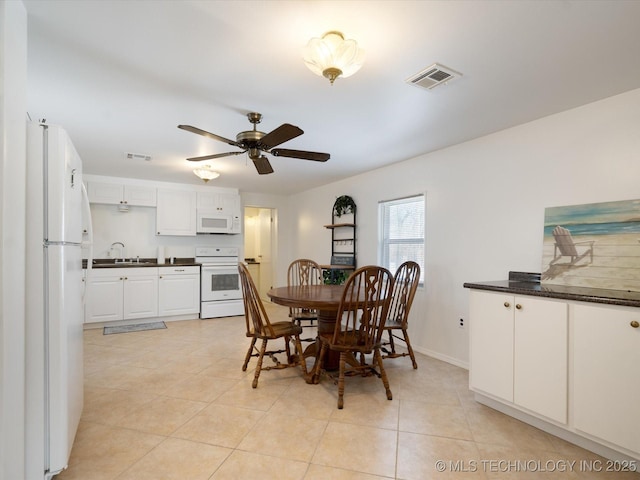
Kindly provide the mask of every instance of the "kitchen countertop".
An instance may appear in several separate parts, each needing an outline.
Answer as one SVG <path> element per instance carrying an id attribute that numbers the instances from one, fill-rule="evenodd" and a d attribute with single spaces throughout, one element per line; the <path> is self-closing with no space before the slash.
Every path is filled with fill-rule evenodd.
<path id="1" fill-rule="evenodd" d="M 196 263 L 194 257 L 189 258 L 175 258 L 173 264 L 170 264 L 170 258 L 165 259 L 165 264 L 158 264 L 156 258 L 140 258 L 138 263 L 136 260 L 126 263 L 115 263 L 115 259 L 93 259 L 92 268 L 129 268 L 152 267 L 159 267 L 192 266 L 200 266 L 200 263 Z M 87 269 L 87 260 L 83 258 L 83 268 Z"/>
<path id="2" fill-rule="evenodd" d="M 510 272 L 508 280 L 475 282 L 467 282 L 462 285 L 466 288 L 514 294 L 534 296 L 613 305 L 640 307 L 640 292 L 568 286 L 544 284 L 540 284 L 540 273 Z"/>

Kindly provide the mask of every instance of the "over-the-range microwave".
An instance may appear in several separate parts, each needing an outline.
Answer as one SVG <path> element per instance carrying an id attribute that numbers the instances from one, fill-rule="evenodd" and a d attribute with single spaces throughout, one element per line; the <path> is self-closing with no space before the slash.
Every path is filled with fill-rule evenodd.
<path id="1" fill-rule="evenodd" d="M 241 220 L 239 215 L 223 214 L 215 211 L 205 210 L 197 210 L 197 220 L 196 233 L 201 234 L 237 234 L 241 233 Z"/>

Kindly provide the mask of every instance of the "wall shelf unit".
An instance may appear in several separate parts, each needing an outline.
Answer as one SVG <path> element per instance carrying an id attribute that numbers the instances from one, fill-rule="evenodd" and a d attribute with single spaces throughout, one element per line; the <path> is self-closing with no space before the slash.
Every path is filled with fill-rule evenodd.
<path id="1" fill-rule="evenodd" d="M 357 268 L 356 255 L 356 205 L 350 197 L 342 196 L 337 199 L 332 209 L 332 223 L 323 226 L 331 231 L 331 258 L 329 264 L 321 266 L 325 283 L 343 283 L 351 272 Z M 341 207 L 345 202 L 345 197 L 348 204 L 348 208 Z"/>

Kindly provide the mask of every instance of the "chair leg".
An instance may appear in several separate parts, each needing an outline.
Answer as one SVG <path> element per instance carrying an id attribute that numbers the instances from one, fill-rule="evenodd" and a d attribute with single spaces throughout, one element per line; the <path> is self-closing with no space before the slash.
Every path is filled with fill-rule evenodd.
<path id="1" fill-rule="evenodd" d="M 388 378 L 384 369 L 383 364 L 382 357 L 379 349 L 376 348 L 374 352 L 374 356 L 376 360 L 375 363 L 377 363 L 380 371 L 380 375 L 386 391 L 386 395 L 388 400 L 392 400 L 392 394 L 389 383 Z"/>
<path id="2" fill-rule="evenodd" d="M 285 350 L 287 362 L 289 365 L 291 362 L 291 354 L 290 343 L 291 337 L 287 336 L 284 337 L 285 346 Z"/>
<path id="3" fill-rule="evenodd" d="M 389 330 L 387 330 L 389 338 L 389 343 L 391 350 L 390 355 L 395 355 L 396 351 L 395 350 L 395 346 L 394 341 L 393 332 L 390 328 Z"/>
<path id="4" fill-rule="evenodd" d="M 326 352 L 326 344 L 320 341 L 321 345 L 319 352 L 317 354 L 316 361 L 314 367 L 312 376 L 312 380 L 314 384 L 318 384 L 320 380 L 320 375 L 324 356 Z"/>
<path id="5" fill-rule="evenodd" d="M 409 335 L 407 330 L 403 328 L 402 330 L 404 338 L 412 363 L 414 369 L 417 369 L 418 367 L 415 357 L 414 351 L 413 350 L 409 339 Z"/>
<path id="6" fill-rule="evenodd" d="M 293 338 L 295 338 L 295 342 L 298 360 L 302 369 L 303 374 L 306 378 L 307 374 L 307 369 L 303 351 L 301 341 L 298 335 L 297 335 Z"/>
<path id="7" fill-rule="evenodd" d="M 339 368 L 338 389 L 338 400 L 337 405 L 338 409 L 343 409 L 344 403 L 345 374 L 346 352 L 340 352 Z"/>
<path id="8" fill-rule="evenodd" d="M 256 342 L 256 337 L 252 337 L 252 340 L 249 348 L 246 355 L 244 363 L 242 369 L 242 371 L 246 371 L 247 369 L 248 364 L 252 355 L 253 350 Z"/>
<path id="9" fill-rule="evenodd" d="M 253 388 L 257 388 L 258 380 L 262 368 L 263 358 L 266 351 L 267 343 L 267 339 L 263 339 L 258 358 L 258 360 L 252 385 Z"/>

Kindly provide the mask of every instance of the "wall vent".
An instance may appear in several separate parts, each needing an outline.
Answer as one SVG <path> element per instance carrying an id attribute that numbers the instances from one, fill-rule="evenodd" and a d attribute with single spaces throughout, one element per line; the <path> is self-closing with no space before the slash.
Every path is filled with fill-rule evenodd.
<path id="1" fill-rule="evenodd" d="M 462 74 L 440 64 L 433 64 L 407 79 L 406 82 L 410 84 L 430 90 L 442 84 L 447 83 L 460 77 Z"/>
<path id="2" fill-rule="evenodd" d="M 125 152 L 125 158 L 127 159 L 142 160 L 149 161 L 151 160 L 151 156 L 150 155 L 142 154 L 135 153 Z"/>

